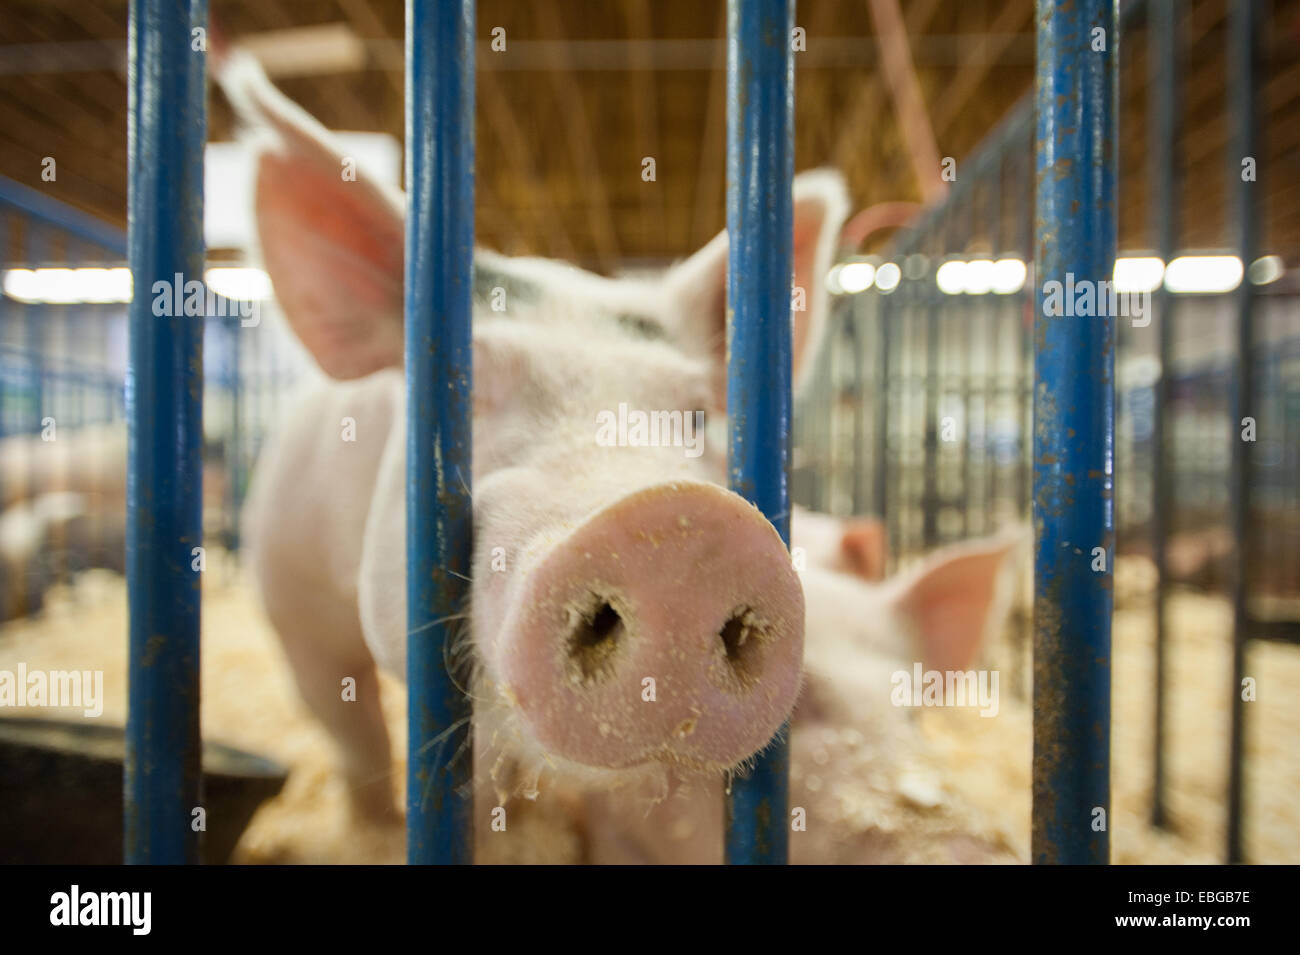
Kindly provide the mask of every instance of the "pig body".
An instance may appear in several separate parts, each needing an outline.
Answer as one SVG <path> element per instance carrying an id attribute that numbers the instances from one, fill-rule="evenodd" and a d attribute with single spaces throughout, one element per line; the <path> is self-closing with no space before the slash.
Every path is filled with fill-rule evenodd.
<path id="1" fill-rule="evenodd" d="M 58 429 L 48 440 L 39 435 L 13 435 L 0 441 L 0 574 L 0 620 L 40 610 L 45 590 L 59 578 L 91 567 L 125 573 L 127 510 L 127 433 L 125 423 Z M 222 468 L 204 463 L 204 522 L 210 540 L 224 519 L 225 474 Z"/>
<path id="2" fill-rule="evenodd" d="M 398 419 L 402 376 L 389 371 L 350 383 L 316 381 L 293 404 L 273 439 L 266 442 L 243 510 L 243 538 L 263 607 L 281 639 L 303 700 L 336 739 L 357 806 L 370 818 L 397 818 L 391 790 L 391 744 L 379 703 L 378 674 L 362 630 L 358 597 L 363 535 L 381 459 Z M 354 680 L 356 703 L 344 700 L 344 680 Z M 342 440 L 350 420 L 355 441 Z"/>
<path id="3" fill-rule="evenodd" d="M 0 621 L 41 610 L 45 592 L 60 576 L 86 567 L 102 567 L 123 572 L 125 555 L 126 434 L 124 426 L 103 425 L 60 429 L 46 438 L 38 434 L 16 434 L 0 440 L 0 588 Z"/>
<path id="4" fill-rule="evenodd" d="M 113 425 L 97 425 L 80 428 L 60 428 L 47 439 L 37 434 L 13 435 L 0 440 L 0 502 L 6 507 L 42 494 L 56 492 L 78 493 L 125 501 L 127 440 L 125 423 Z"/>
<path id="5" fill-rule="evenodd" d="M 84 505 L 80 495 L 55 493 L 17 501 L 0 511 L 0 621 L 40 611 L 44 604 L 44 593 L 54 581 L 55 568 L 47 553 L 54 532 L 70 515 L 79 514 Z"/>
<path id="6" fill-rule="evenodd" d="M 552 792 L 577 808 L 593 862 L 615 846 L 661 846 L 674 861 L 694 861 L 698 840 L 660 837 L 696 825 L 658 812 L 721 823 L 721 781 L 762 749 L 793 712 L 804 676 L 805 586 L 819 600 L 807 618 L 816 628 L 798 733 L 888 722 L 863 709 L 888 705 L 888 668 L 913 636 L 962 658 L 986 618 L 997 547 L 987 558 L 958 553 L 872 592 L 859 577 L 813 569 L 801 584 L 778 533 L 756 509 L 725 487 L 725 334 L 727 238 L 725 234 L 653 280 L 611 280 L 553 262 L 476 254 L 473 415 L 474 553 L 460 639 L 446 651 L 453 671 L 475 700 L 477 820 L 509 799 Z M 407 628 L 405 536 L 407 414 L 402 377 L 401 199 L 365 181 L 341 181 L 339 154 L 318 124 L 272 88 L 252 62 L 233 53 L 217 71 L 232 104 L 271 141 L 259 162 L 256 195 L 261 251 L 289 322 L 330 378 L 298 405 L 259 463 L 244 517 L 254 572 L 305 699 L 337 739 L 357 807 L 370 816 L 393 817 L 390 746 L 378 704 L 377 667 L 404 677 Z M 838 175 L 820 173 L 798 177 L 794 200 L 794 281 L 810 293 L 793 329 L 796 380 L 814 355 L 826 309 L 822 283 L 848 203 Z M 602 822 L 624 798 L 651 800 L 648 836 Z"/>

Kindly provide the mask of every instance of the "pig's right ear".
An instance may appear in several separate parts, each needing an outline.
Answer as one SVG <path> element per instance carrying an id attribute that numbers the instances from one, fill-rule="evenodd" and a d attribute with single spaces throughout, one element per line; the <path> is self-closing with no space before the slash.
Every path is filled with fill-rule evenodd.
<path id="1" fill-rule="evenodd" d="M 340 379 L 354 378 L 403 363 L 403 322 L 404 215 L 401 195 L 364 175 L 320 123 L 274 88 L 250 53 L 231 48 L 214 61 L 214 75 L 258 148 L 255 201 L 261 256 L 275 289 L 276 298 L 295 332 L 326 373 Z"/>
<path id="2" fill-rule="evenodd" d="M 836 170 L 822 169 L 797 174 L 793 183 L 793 287 L 802 290 L 802 307 L 796 305 L 793 314 L 793 382 L 796 393 L 806 387 L 830 310 L 825 280 L 833 260 L 842 226 L 849 210 L 849 195 L 843 178 Z M 692 256 L 669 271 L 667 278 L 672 313 L 668 317 L 682 340 L 719 363 L 723 396 L 725 391 L 728 236 L 725 230 Z"/>

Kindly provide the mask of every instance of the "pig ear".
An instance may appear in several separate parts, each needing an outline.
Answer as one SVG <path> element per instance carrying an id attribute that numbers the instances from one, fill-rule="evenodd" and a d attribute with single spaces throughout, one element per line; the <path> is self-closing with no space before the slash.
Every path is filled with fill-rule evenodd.
<path id="1" fill-rule="evenodd" d="M 887 557 L 887 532 L 884 523 L 877 518 L 864 517 L 847 519 L 841 541 L 841 552 L 846 562 L 855 574 L 869 581 L 878 581 L 884 577 Z"/>
<path id="2" fill-rule="evenodd" d="M 262 258 L 274 286 L 276 297 L 293 329 L 327 374 L 344 380 L 402 364 L 404 230 L 402 197 L 356 169 L 320 123 L 284 96 L 269 82 L 254 57 L 234 48 L 221 55 L 213 73 L 258 146 L 255 203 Z"/>
<path id="3" fill-rule="evenodd" d="M 1004 625 L 1009 605 L 1013 556 L 1023 550 L 1026 533 L 1021 527 L 996 537 L 966 542 L 936 551 L 917 568 L 904 574 L 893 587 L 891 602 L 910 625 L 919 645 L 923 662 L 927 669 L 964 670 L 974 658 L 984 637 Z"/>
<path id="4" fill-rule="evenodd" d="M 828 321 L 829 303 L 826 280 L 838 248 L 840 234 L 849 210 L 849 195 L 842 175 L 835 170 L 821 169 L 804 173 L 796 177 L 794 185 L 794 234 L 793 238 L 794 288 L 803 291 L 803 311 L 794 311 L 794 382 L 796 393 L 806 387 Z"/>
<path id="5" fill-rule="evenodd" d="M 844 180 L 838 172 L 829 169 L 806 172 L 795 177 L 793 187 L 793 286 L 802 291 L 802 303 L 795 301 L 793 346 L 795 391 L 804 387 L 826 323 L 828 304 L 825 281 L 849 207 L 849 199 Z M 680 338 L 725 365 L 726 320 L 726 285 L 729 242 L 724 231 L 691 257 L 673 268 L 668 275 L 672 314 L 667 317 L 676 324 Z"/>

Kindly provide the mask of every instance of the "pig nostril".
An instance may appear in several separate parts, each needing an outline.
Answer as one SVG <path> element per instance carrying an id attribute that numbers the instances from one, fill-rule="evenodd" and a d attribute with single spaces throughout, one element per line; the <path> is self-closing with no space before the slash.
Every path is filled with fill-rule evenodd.
<path id="1" fill-rule="evenodd" d="M 618 611 L 606 600 L 597 598 L 597 602 L 574 623 L 569 636 L 569 657 L 575 671 L 574 675 L 579 683 L 592 683 L 611 670 L 611 659 L 625 632 L 624 621 Z"/>
<path id="2" fill-rule="evenodd" d="M 733 613 L 720 630 L 719 634 L 728 663 L 743 685 L 749 686 L 758 680 L 759 649 L 768 634 L 751 608 L 743 607 Z"/>

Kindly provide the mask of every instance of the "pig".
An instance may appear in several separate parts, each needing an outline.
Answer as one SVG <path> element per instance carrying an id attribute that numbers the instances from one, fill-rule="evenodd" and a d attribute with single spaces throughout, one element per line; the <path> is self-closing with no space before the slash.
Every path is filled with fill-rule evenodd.
<path id="1" fill-rule="evenodd" d="M 127 435 L 124 422 L 113 425 L 96 425 L 77 428 L 61 427 L 47 435 L 27 434 L 12 435 L 0 440 L 0 505 L 6 507 L 43 493 L 64 492 L 98 495 L 125 502 Z"/>
<path id="2" fill-rule="evenodd" d="M 45 591 L 59 577 L 92 567 L 125 573 L 127 446 L 127 429 L 123 422 L 114 424 L 59 428 L 48 440 L 39 435 L 12 435 L 0 441 L 0 561 L 0 621 L 41 610 Z M 226 486 L 225 469 L 214 459 L 204 461 L 204 524 L 212 532 L 221 527 Z"/>
<path id="3" fill-rule="evenodd" d="M 16 501 L 0 512 L 0 622 L 38 612 L 43 608 L 45 592 L 54 581 L 57 569 L 48 552 L 67 525 L 85 513 L 85 498 L 73 492 L 51 492 L 28 499 Z"/>
<path id="4" fill-rule="evenodd" d="M 552 261 L 475 253 L 473 485 L 475 544 L 463 635 L 447 656 L 474 699 L 476 818 L 482 824 L 491 806 L 557 792 L 580 818 L 593 862 L 637 839 L 613 825 L 607 797 L 635 791 L 668 808 L 668 793 L 691 791 L 690 814 L 720 822 L 722 780 L 752 762 L 802 703 L 809 727 L 871 720 L 867 707 L 889 699 L 880 663 L 911 629 L 948 660 L 966 659 L 990 615 L 992 579 L 1005 550 L 992 547 L 986 560 L 953 554 L 898 582 L 872 589 L 860 577 L 817 565 L 797 573 L 780 537 L 760 511 L 725 487 L 725 343 L 727 238 L 725 232 L 655 278 L 609 279 Z M 366 820 L 394 819 L 391 743 L 379 707 L 379 670 L 404 678 L 406 637 L 404 385 L 402 375 L 403 199 L 363 175 L 344 181 L 342 156 L 323 127 L 272 87 L 251 57 L 232 49 L 219 55 L 214 74 L 258 147 L 255 198 L 260 251 L 286 319 L 326 375 L 298 400 L 263 450 L 246 503 L 244 533 L 260 598 L 286 652 L 303 699 L 335 739 L 355 810 Z M 849 202 L 839 174 L 821 170 L 795 177 L 793 281 L 808 293 L 792 327 L 795 387 L 802 387 L 826 319 L 825 277 Z M 682 422 L 705 420 L 698 455 L 680 446 L 599 442 L 598 424 L 621 409 L 683 412 Z M 646 861 L 698 861 L 692 840 L 647 837 Z M 487 304 L 503 293 L 510 306 L 503 314 Z M 340 686 L 355 680 L 355 702 L 345 701 Z"/>
<path id="5" fill-rule="evenodd" d="M 46 590 L 73 567 L 108 566 L 121 572 L 124 563 L 126 434 L 124 426 L 94 426 L 60 429 L 44 434 L 15 434 L 0 441 L 0 621 L 41 611 Z"/>
<path id="6" fill-rule="evenodd" d="M 42 611 L 47 590 L 59 580 L 71 580 L 77 571 L 95 567 L 125 573 L 125 499 L 106 499 L 99 494 L 67 491 L 49 491 L 16 501 L 0 513 L 0 622 Z"/>

